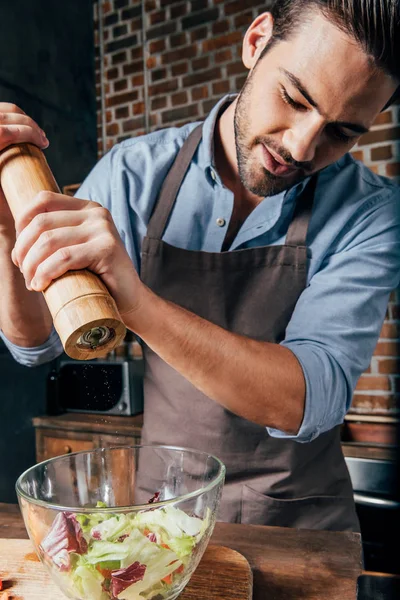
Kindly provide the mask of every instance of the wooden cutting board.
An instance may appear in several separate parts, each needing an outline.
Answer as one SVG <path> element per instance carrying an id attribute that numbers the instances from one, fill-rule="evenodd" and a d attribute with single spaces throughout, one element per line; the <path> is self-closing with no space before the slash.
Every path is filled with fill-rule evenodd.
<path id="1" fill-rule="evenodd" d="M 249 564 L 243 555 L 229 548 L 221 546 L 208 546 L 197 569 L 178 600 L 252 600 L 252 572 Z M 0 539 L 0 578 L 4 583 L 4 591 L 0 593 L 0 600 L 67 600 L 52 581 L 48 573 L 37 557 L 29 540 Z"/>

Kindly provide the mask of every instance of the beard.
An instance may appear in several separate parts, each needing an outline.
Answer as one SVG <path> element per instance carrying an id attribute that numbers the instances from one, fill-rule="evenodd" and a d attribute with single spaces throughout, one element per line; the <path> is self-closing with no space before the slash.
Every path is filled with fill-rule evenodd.
<path id="1" fill-rule="evenodd" d="M 255 195 L 262 197 L 275 195 L 290 188 L 306 178 L 311 170 L 311 163 L 299 163 L 293 159 L 289 152 L 279 145 L 270 136 L 257 136 L 252 142 L 249 135 L 248 107 L 251 106 L 254 70 L 248 77 L 239 95 L 235 109 L 234 122 L 235 142 L 239 175 L 241 181 L 244 187 Z M 284 160 L 286 164 L 296 166 L 297 170 L 292 176 L 282 177 L 275 175 L 265 168 L 252 153 L 252 149 L 259 144 L 263 144 L 269 147 Z"/>

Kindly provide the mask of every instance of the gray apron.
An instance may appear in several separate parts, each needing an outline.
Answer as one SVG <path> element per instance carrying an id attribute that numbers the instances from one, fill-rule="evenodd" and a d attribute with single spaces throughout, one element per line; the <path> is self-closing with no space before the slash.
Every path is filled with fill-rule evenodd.
<path id="1" fill-rule="evenodd" d="M 226 464 L 226 480 L 218 518 L 222 521 L 316 529 L 359 531 L 350 479 L 341 448 L 338 426 L 309 443 L 271 437 L 263 427 L 235 415 L 207 397 L 145 345 L 145 376 L 144 383 L 145 407 L 142 440 L 144 444 L 166 444 L 193 448 L 214 454 Z M 179 152 L 164 182 L 143 242 L 141 279 L 158 295 L 229 331 L 258 340 L 278 343 L 284 339 L 286 329 L 298 299 L 307 284 L 307 254 L 306 239 L 317 176 L 312 177 L 298 198 L 284 245 L 252 248 L 219 253 L 184 250 L 167 244 L 162 238 L 178 192 L 201 138 L 202 125 L 193 130 Z M 243 402 L 252 402 L 250 398 L 243 398 Z"/>

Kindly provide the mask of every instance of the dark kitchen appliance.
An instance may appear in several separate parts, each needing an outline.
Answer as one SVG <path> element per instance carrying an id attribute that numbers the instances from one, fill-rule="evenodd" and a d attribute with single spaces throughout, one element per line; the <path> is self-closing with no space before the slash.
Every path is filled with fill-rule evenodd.
<path id="1" fill-rule="evenodd" d="M 59 412 L 77 412 L 124 415 L 133 415 L 143 412 L 143 359 L 131 360 L 124 358 L 113 358 L 115 359 L 89 361 L 85 362 L 66 359 L 62 359 L 57 366 L 50 374 L 48 382 L 48 411 L 50 415 Z"/>

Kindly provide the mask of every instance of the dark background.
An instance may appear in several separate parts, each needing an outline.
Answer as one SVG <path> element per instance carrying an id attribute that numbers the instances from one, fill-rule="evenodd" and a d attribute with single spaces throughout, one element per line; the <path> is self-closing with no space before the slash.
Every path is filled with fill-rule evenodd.
<path id="1" fill-rule="evenodd" d="M 15 103 L 36 120 L 45 131 L 51 142 L 45 155 L 60 186 L 82 181 L 97 160 L 96 119 L 96 107 L 94 70 L 93 9 L 91 0 L 13 0 L 9 2 L 2 0 L 0 16 L 0 100 Z M 32 418 L 46 413 L 46 378 L 51 368 L 49 364 L 33 369 L 21 366 L 11 356 L 0 339 L 0 502 L 15 502 L 14 484 L 18 476 L 36 461 Z"/>

